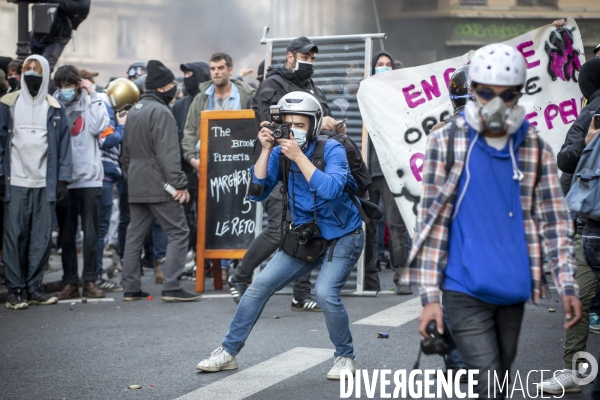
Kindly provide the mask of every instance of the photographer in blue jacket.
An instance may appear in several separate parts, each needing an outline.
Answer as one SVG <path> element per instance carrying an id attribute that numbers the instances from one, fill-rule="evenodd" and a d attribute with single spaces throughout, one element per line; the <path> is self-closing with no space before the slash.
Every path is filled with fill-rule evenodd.
<path id="1" fill-rule="evenodd" d="M 328 140 L 324 148 L 325 170 L 317 169 L 312 160 L 317 138 L 321 130 L 323 114 L 319 102 L 310 94 L 303 92 L 291 92 L 280 99 L 275 108 L 284 123 L 276 127 L 263 122 L 258 136 L 262 149 L 259 159 L 251 169 L 252 179 L 249 189 L 249 198 L 254 201 L 259 201 L 267 197 L 276 184 L 281 180 L 286 188 L 287 208 L 291 214 L 292 223 L 288 223 L 284 213 L 281 245 L 279 250 L 242 297 L 221 347 L 197 365 L 197 369 L 212 372 L 237 369 L 236 356 L 240 351 L 269 298 L 288 284 L 318 267 L 322 267 L 315 285 L 316 299 L 323 312 L 331 341 L 335 347 L 335 360 L 333 368 L 327 374 L 327 379 L 339 379 L 342 369 L 354 374 L 356 365 L 348 315 L 340 297 L 340 293 L 363 249 L 364 239 L 361 217 L 345 188 L 356 190 L 357 185 L 350 171 L 344 147 L 335 140 Z"/>

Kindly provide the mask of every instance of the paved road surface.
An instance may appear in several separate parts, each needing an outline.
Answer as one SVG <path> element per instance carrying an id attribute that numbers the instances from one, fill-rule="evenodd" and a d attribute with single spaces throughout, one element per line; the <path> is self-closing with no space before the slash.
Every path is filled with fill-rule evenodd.
<path id="1" fill-rule="evenodd" d="M 325 380 L 325 376 L 333 361 L 333 351 L 321 313 L 300 313 L 290 311 L 291 296 L 277 294 L 268 303 L 238 359 L 239 370 L 216 373 L 202 373 L 195 370 L 195 365 L 219 345 L 236 307 L 226 292 L 208 291 L 202 302 L 186 304 L 167 304 L 158 299 L 161 290 L 147 273 L 142 286 L 154 296 L 154 301 L 122 302 L 122 293 L 109 294 L 107 301 L 32 307 L 21 312 L 0 308 L 0 399 L 175 399 L 181 397 L 188 399 L 337 399 L 340 395 L 339 383 Z M 344 301 L 349 311 L 358 365 L 362 369 L 411 369 L 416 359 L 419 341 L 416 318 L 420 309 L 415 296 L 396 296 L 387 292 L 376 298 L 344 297 Z M 562 368 L 562 310 L 554 291 L 552 300 L 545 301 L 538 307 L 528 304 L 518 354 L 513 370 L 524 376 L 531 370 Z M 443 363 L 439 356 L 422 357 L 421 368 L 443 368 Z M 596 355 L 600 349 L 600 336 L 590 335 L 587 350 Z M 564 399 L 588 399 L 590 388 L 586 387 L 584 394 L 565 396 Z M 388 289 L 391 285 L 391 272 L 382 273 Z M 390 339 L 377 339 L 377 332 L 389 332 Z M 141 390 L 127 390 L 130 384 L 141 384 Z M 184 287 L 191 290 L 194 283 L 185 280 Z M 556 313 L 549 313 L 548 307 L 556 307 Z M 518 391 L 513 398 L 523 398 Z"/>

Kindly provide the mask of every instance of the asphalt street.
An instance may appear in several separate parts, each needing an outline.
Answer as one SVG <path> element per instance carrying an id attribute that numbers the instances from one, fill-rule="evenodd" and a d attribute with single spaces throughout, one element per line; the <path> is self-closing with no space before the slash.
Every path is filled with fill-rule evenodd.
<path id="1" fill-rule="evenodd" d="M 146 273 L 142 287 L 154 296 L 153 301 L 122 302 L 122 293 L 109 293 L 106 301 L 31 307 L 21 312 L 0 308 L 0 399 L 176 399 L 180 397 L 203 399 L 340 399 L 340 384 L 336 381 L 328 381 L 325 376 L 333 362 L 333 350 L 321 313 L 291 312 L 291 295 L 276 295 L 270 300 L 238 358 L 239 370 L 215 373 L 202 373 L 195 369 L 196 364 L 219 346 L 236 308 L 227 291 L 207 290 L 205 298 L 196 303 L 165 303 L 160 300 L 160 287 L 154 284 L 152 273 Z M 344 302 L 349 312 L 358 368 L 367 369 L 411 370 L 417 356 L 419 341 L 415 312 L 419 311 L 417 296 L 396 296 L 387 290 L 392 286 L 392 273 L 388 270 L 381 273 L 385 291 L 377 297 L 343 297 Z M 562 368 L 563 313 L 554 291 L 553 298 L 535 306 L 528 303 L 513 376 L 518 370 L 522 378 L 531 370 L 554 370 Z M 441 356 L 421 357 L 421 368 L 444 368 Z M 600 336 L 589 335 L 588 352 L 598 355 Z M 591 387 L 587 386 L 582 394 L 566 395 L 563 399 L 588 399 Z M 377 332 L 389 332 L 389 339 L 377 339 Z M 184 281 L 183 287 L 192 291 L 194 282 Z M 142 385 L 140 390 L 129 390 L 128 385 Z M 530 381 L 530 393 L 535 396 L 535 388 Z M 519 391 L 512 398 L 524 398 Z M 207 287 L 213 287 L 209 279 Z"/>

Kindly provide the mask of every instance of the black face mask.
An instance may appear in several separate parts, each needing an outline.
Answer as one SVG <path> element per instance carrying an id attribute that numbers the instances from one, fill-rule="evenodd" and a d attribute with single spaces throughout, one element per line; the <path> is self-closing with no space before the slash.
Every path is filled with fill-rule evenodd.
<path id="1" fill-rule="evenodd" d="M 161 100 L 167 105 L 169 105 L 176 95 L 177 93 L 177 86 L 174 86 L 173 88 L 165 92 L 159 92 L 157 91 L 156 93 Z"/>
<path id="2" fill-rule="evenodd" d="M 10 87 L 11 91 L 15 91 L 19 89 L 19 82 L 17 78 L 16 77 L 12 77 L 7 79 L 9 87 Z"/>
<path id="3" fill-rule="evenodd" d="M 196 78 L 193 74 L 192 76 L 184 78 L 183 80 L 185 89 L 189 96 L 195 96 L 199 91 L 198 83 L 197 82 Z"/>
<path id="4" fill-rule="evenodd" d="M 312 63 L 300 61 L 296 58 L 296 67 L 294 68 L 294 72 L 296 76 L 300 82 L 304 82 L 311 78 L 314 72 Z"/>
<path id="5" fill-rule="evenodd" d="M 29 75 L 25 75 L 24 77 L 25 83 L 27 86 L 29 92 L 32 97 L 36 97 L 38 94 L 42 83 L 43 77 L 41 76 Z"/>

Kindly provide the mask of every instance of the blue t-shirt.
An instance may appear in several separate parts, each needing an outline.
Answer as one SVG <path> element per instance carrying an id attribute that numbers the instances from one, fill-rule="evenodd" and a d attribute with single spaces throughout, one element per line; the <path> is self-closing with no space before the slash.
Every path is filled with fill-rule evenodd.
<path id="1" fill-rule="evenodd" d="M 521 205 L 519 182 L 513 178 L 513 169 L 509 149 L 510 139 L 501 151 L 488 145 L 483 136 L 479 135 L 470 155 L 468 166 L 470 173 L 470 179 L 456 217 L 450 224 L 448 257 L 448 261 L 442 286 L 444 290 L 462 292 L 486 302 L 497 305 L 508 305 L 523 302 L 529 299 L 532 288 L 530 264 Z M 525 123 L 513 136 L 513 146 L 515 158 L 518 166 L 518 146 L 523 142 L 529 125 Z M 458 185 L 457 202 L 467 183 L 466 165 Z M 471 129 L 471 144 L 475 139 L 475 131 Z"/>

